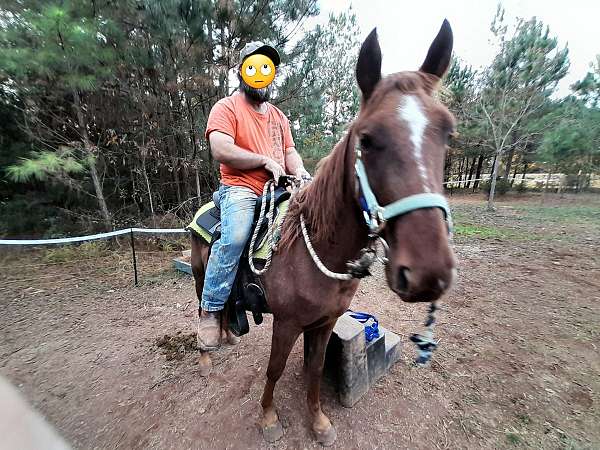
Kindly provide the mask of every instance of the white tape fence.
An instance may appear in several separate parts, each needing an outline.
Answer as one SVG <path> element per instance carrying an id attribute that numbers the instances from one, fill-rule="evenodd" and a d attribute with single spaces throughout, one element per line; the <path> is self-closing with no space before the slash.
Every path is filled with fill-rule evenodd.
<path id="1" fill-rule="evenodd" d="M 0 239 L 0 245 L 48 245 L 74 243 L 104 239 L 116 236 L 139 233 L 148 234 L 177 234 L 188 233 L 188 231 L 184 229 L 157 229 L 135 228 L 127 228 L 110 232 L 91 235 L 65 238 L 45 239 Z"/>

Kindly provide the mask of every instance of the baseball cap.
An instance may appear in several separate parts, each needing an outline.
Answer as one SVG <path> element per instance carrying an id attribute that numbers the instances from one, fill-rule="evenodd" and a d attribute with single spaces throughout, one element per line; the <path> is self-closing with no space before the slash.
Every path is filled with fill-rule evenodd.
<path id="1" fill-rule="evenodd" d="M 270 58 L 273 62 L 276 67 L 280 65 L 280 56 L 275 48 L 264 43 L 260 41 L 253 41 L 255 42 L 250 42 L 245 45 L 240 52 L 240 56 L 239 63 L 241 65 L 245 58 L 254 54 L 261 54 L 266 56 Z"/>

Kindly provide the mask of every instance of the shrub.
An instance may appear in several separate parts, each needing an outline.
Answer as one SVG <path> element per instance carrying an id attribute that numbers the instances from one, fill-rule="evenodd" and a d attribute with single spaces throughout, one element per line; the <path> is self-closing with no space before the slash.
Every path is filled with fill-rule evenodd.
<path id="1" fill-rule="evenodd" d="M 527 187 L 524 181 L 522 181 L 522 182 L 516 185 L 515 190 L 518 192 L 516 193 L 522 194 L 526 192 L 527 192 Z"/>
<path id="2" fill-rule="evenodd" d="M 511 188 L 510 182 L 503 179 L 497 179 L 495 189 L 495 195 L 503 195 L 507 193 Z M 490 194 L 491 185 L 491 181 L 486 181 L 481 184 L 481 188 L 486 194 Z"/>
<path id="3" fill-rule="evenodd" d="M 78 245 L 68 244 L 66 245 L 47 249 L 43 258 L 45 262 L 58 263 L 81 259 L 89 259 L 98 258 L 109 255 L 111 252 L 109 243 L 105 241 L 91 241 Z"/>

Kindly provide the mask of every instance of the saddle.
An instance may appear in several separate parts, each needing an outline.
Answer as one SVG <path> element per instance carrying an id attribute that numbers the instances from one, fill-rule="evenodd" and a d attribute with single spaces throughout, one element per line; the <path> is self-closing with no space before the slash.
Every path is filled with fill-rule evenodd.
<path id="1" fill-rule="evenodd" d="M 249 238 L 240 260 L 235 280 L 229 297 L 225 306 L 226 313 L 230 330 L 238 337 L 249 332 L 249 325 L 246 312 L 251 312 L 256 325 L 262 324 L 263 318 L 262 313 L 271 313 L 260 278 L 251 271 L 248 261 L 250 242 Z M 220 228 L 221 222 L 218 192 L 214 192 L 212 201 L 202 206 L 186 229 L 205 240 L 211 247 L 221 237 Z M 265 212 L 269 211 L 271 199 L 270 193 L 257 198 L 254 214 L 252 229 L 259 228 L 253 251 L 254 265 L 258 268 L 264 267 L 268 252 L 268 218 L 266 212 L 262 222 L 258 223 L 261 207 L 265 202 Z M 285 189 L 288 182 L 285 178 L 280 181 L 274 192 L 274 224 L 283 219 L 289 203 L 290 193 Z"/>

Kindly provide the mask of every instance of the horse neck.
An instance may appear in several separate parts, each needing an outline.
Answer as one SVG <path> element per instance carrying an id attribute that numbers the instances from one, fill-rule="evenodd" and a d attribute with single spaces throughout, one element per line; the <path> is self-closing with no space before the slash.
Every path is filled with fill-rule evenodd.
<path id="1" fill-rule="evenodd" d="M 327 184 L 340 183 L 336 186 L 341 185 L 341 189 L 335 189 L 335 194 L 322 204 L 311 204 L 311 208 L 319 208 L 326 212 L 335 223 L 330 233 L 318 242 L 314 246 L 320 258 L 331 271 L 346 272 L 346 263 L 356 258 L 362 248 L 367 245 L 368 233 L 356 195 L 356 177 L 354 167 L 355 158 L 353 151 L 351 130 L 344 139 L 344 145 L 334 151 L 344 151 L 343 158 L 338 159 L 337 164 L 343 164 L 342 170 L 336 170 L 336 175 L 334 179 L 329 179 Z"/>

